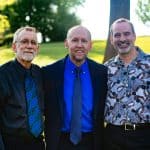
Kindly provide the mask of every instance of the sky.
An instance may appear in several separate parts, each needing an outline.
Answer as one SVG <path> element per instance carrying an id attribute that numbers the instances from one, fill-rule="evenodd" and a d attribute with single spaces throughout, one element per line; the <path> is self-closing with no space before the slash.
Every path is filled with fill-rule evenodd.
<path id="1" fill-rule="evenodd" d="M 92 34 L 92 39 L 107 39 L 109 24 L 109 7 L 110 9 L 109 2 L 111 0 L 86 0 L 86 1 L 83 5 L 78 8 L 76 12 L 79 17 L 82 21 L 82 24 L 90 30 Z M 137 36 L 146 35 L 150 35 L 150 25 L 149 27 L 143 24 L 138 17 L 135 12 L 135 11 L 137 0 L 131 0 L 130 3 L 130 19 L 134 26 L 135 30 Z"/>

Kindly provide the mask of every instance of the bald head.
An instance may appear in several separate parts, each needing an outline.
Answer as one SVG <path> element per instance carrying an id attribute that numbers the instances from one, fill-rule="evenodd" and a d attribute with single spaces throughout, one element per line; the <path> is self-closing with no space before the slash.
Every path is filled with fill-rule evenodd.
<path id="1" fill-rule="evenodd" d="M 85 27 L 80 25 L 76 25 L 78 26 L 74 26 L 68 30 L 67 35 L 67 37 L 65 38 L 70 39 L 74 33 L 79 34 L 77 33 L 84 32 L 85 33 L 89 41 L 90 39 L 91 41 L 91 34 L 89 30 Z"/>
<path id="2" fill-rule="evenodd" d="M 89 51 L 90 51 L 92 47 L 91 34 L 89 30 L 87 28 L 80 25 L 76 26 L 74 26 L 68 30 L 67 35 L 65 42 L 65 46 L 68 50 L 69 54 L 69 56 L 71 60 L 75 65 L 79 66 L 83 63 L 84 63 L 85 60 Z"/>

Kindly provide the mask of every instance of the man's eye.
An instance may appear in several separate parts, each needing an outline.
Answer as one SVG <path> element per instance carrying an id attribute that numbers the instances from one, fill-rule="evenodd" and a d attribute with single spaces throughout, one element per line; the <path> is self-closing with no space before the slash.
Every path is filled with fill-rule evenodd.
<path id="1" fill-rule="evenodd" d="M 119 34 L 115 34 L 114 37 L 118 38 L 122 35 Z"/>
<path id="2" fill-rule="evenodd" d="M 25 45 L 29 45 L 27 44 L 31 43 L 31 45 L 37 45 L 37 43 L 38 42 L 34 41 L 22 40 L 18 42 Z"/>
<path id="3" fill-rule="evenodd" d="M 82 43 L 87 43 L 89 41 L 85 40 L 82 40 Z"/>
<path id="4" fill-rule="evenodd" d="M 130 35 L 130 32 L 125 32 L 124 35 L 126 36 Z"/>
<path id="5" fill-rule="evenodd" d="M 23 40 L 19 42 L 22 44 L 28 44 L 28 41 L 27 40 Z"/>
<path id="6" fill-rule="evenodd" d="M 74 42 L 75 42 L 79 41 L 76 39 L 71 40 Z"/>
<path id="7" fill-rule="evenodd" d="M 37 45 L 37 42 L 35 41 L 31 41 L 32 46 L 33 45 Z"/>

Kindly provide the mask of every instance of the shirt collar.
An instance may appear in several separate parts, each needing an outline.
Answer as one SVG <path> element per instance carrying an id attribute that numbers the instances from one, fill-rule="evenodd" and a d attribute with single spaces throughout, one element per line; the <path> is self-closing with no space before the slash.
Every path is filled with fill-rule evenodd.
<path id="1" fill-rule="evenodd" d="M 77 66 L 71 61 L 70 57 L 67 57 L 66 62 L 67 70 L 70 70 L 71 72 L 74 71 L 74 70 Z M 87 60 L 85 60 L 85 62 L 79 67 L 81 68 L 83 73 L 87 72 L 88 67 Z"/>
<path id="2" fill-rule="evenodd" d="M 137 60 L 141 60 L 146 54 L 138 47 L 136 47 L 136 51 L 138 52 L 137 57 L 135 58 L 136 62 Z M 118 55 L 114 58 L 114 62 L 119 65 L 124 65 L 123 61 L 120 59 L 119 55 Z"/>
<path id="3" fill-rule="evenodd" d="M 22 66 L 17 60 L 16 58 L 14 62 L 15 66 L 15 67 L 18 72 L 21 76 L 25 76 L 27 72 L 30 72 L 32 76 L 33 74 L 33 66 L 31 65 L 30 69 L 27 69 Z"/>

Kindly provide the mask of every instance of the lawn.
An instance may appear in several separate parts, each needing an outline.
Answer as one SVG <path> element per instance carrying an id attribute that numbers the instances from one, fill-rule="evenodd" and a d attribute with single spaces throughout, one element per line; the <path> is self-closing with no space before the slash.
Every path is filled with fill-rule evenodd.
<path id="1" fill-rule="evenodd" d="M 39 64 L 37 65 L 43 66 L 56 61 L 57 60 L 63 57 L 67 54 L 67 49 L 64 48 L 64 46 L 63 42 L 54 42 L 56 43 L 51 43 L 41 44 L 40 47 L 40 51 L 37 57 L 35 58 L 34 63 Z M 93 48 L 89 53 L 89 57 L 94 60 L 100 63 L 101 63 L 103 59 L 104 51 L 106 43 L 106 41 L 98 40 L 100 41 L 93 41 Z M 0 64 L 2 64 L 14 58 L 15 55 L 14 54 L 9 45 L 8 47 L 4 46 L 2 46 L 4 47 L 0 47 Z M 136 41 L 136 45 L 137 45 L 143 49 L 146 53 L 150 53 L 150 36 L 144 36 L 142 37 L 138 37 Z"/>

